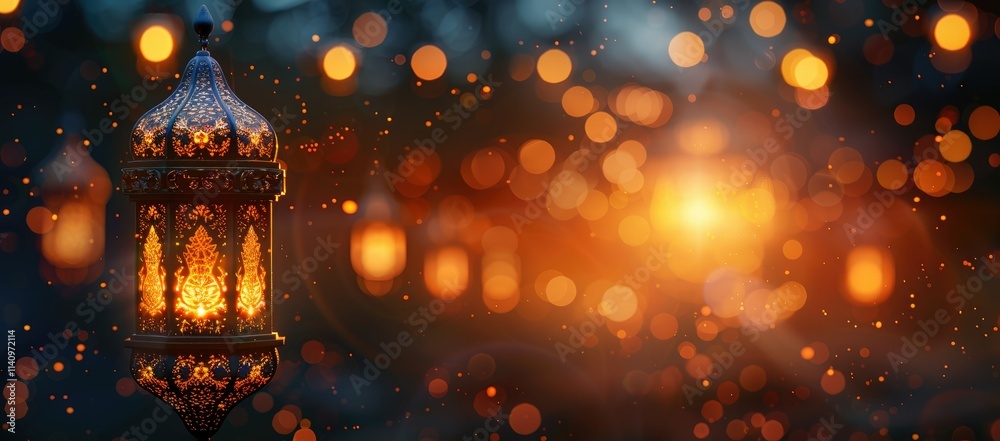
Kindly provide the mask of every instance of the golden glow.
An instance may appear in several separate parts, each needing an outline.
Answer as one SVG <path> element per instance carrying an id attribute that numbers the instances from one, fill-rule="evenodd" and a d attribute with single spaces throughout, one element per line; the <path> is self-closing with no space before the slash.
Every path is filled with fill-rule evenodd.
<path id="1" fill-rule="evenodd" d="M 577 294 L 577 289 L 574 280 L 560 274 L 553 277 L 546 282 L 544 289 L 544 296 L 549 302 L 556 306 L 566 306 L 572 303 Z"/>
<path id="2" fill-rule="evenodd" d="M 668 53 L 670 58 L 677 66 L 684 67 L 691 67 L 696 65 L 701 62 L 705 54 L 705 44 L 699 36 L 691 32 L 684 31 L 678 34 L 670 41 L 668 48 Z"/>
<path id="3" fill-rule="evenodd" d="M 791 86 L 809 90 L 816 90 L 821 88 L 826 84 L 829 79 L 829 69 L 825 62 L 808 51 L 804 49 L 794 49 L 787 54 L 782 60 L 781 71 L 786 82 Z"/>
<path id="4" fill-rule="evenodd" d="M 596 112 L 586 119 L 585 126 L 585 131 L 588 137 L 595 142 L 607 142 L 614 138 L 618 130 L 617 122 L 613 116 L 605 112 Z"/>
<path id="5" fill-rule="evenodd" d="M 445 72 L 447 65 L 447 58 L 444 52 L 434 45 L 425 45 L 414 52 L 411 58 L 411 67 L 414 73 L 418 78 L 429 81 L 440 78 Z"/>
<path id="6" fill-rule="evenodd" d="M 358 203 L 353 200 L 345 200 L 342 204 L 342 209 L 344 213 L 349 214 L 353 214 L 357 212 L 358 208 Z"/>
<path id="7" fill-rule="evenodd" d="M 143 247 L 143 265 L 138 274 L 139 278 L 139 288 L 141 295 L 139 309 L 150 316 L 156 316 L 165 311 L 164 291 L 166 286 L 165 279 L 166 272 L 161 264 L 162 248 L 159 236 L 151 225 Z"/>
<path id="8" fill-rule="evenodd" d="M 533 139 L 525 142 L 518 151 L 518 156 L 522 167 L 531 174 L 540 174 L 549 170 L 555 162 L 555 151 L 551 144 L 543 140 Z"/>
<path id="9" fill-rule="evenodd" d="M 971 37 L 971 29 L 966 19 L 960 15 L 956 14 L 948 14 L 939 19 L 935 25 L 933 34 L 938 46 L 944 50 L 953 51 L 957 51 L 963 49 L 969 44 Z"/>
<path id="10" fill-rule="evenodd" d="M 851 299 L 858 303 L 869 305 L 879 304 L 888 299 L 894 285 L 894 265 L 892 256 L 889 252 L 870 246 L 863 246 L 852 250 L 846 259 L 847 271 L 847 288 Z"/>
<path id="11" fill-rule="evenodd" d="M 573 86 L 566 90 L 562 96 L 561 101 L 562 106 L 567 115 L 574 117 L 581 117 L 586 115 L 597 108 L 598 104 L 590 90 L 582 86 Z"/>
<path id="12" fill-rule="evenodd" d="M 247 317 L 252 317 L 265 308 L 265 300 L 264 293 L 266 286 L 265 269 L 260 263 L 260 245 L 255 229 L 251 225 L 244 239 L 241 252 L 242 266 L 237 272 L 237 291 L 238 295 L 236 306 L 237 310 Z"/>
<path id="13" fill-rule="evenodd" d="M 366 280 L 375 281 L 390 281 L 403 271 L 406 261 L 406 245 L 405 234 L 402 228 L 385 222 L 376 221 L 369 223 L 363 223 L 355 226 L 351 236 L 351 257 L 352 265 L 357 274 Z"/>
<path id="14" fill-rule="evenodd" d="M 713 118 L 705 118 L 686 122 L 677 133 L 679 143 L 681 148 L 687 152 L 694 154 L 710 154 L 717 153 L 726 148 L 729 142 L 729 129 L 721 122 Z"/>
<path id="15" fill-rule="evenodd" d="M 769 221 L 776 213 L 776 204 L 774 196 L 771 190 L 764 185 L 756 185 L 740 194 L 738 201 L 741 215 L 748 221 L 754 224 L 758 224 Z"/>
<path id="16" fill-rule="evenodd" d="M 965 161 L 971 153 L 972 145 L 970 137 L 961 130 L 951 130 L 943 135 L 939 147 L 942 157 L 948 161 L 955 163 Z"/>
<path id="17" fill-rule="evenodd" d="M 803 246 L 799 241 L 794 239 L 790 239 L 783 244 L 782 249 L 783 254 L 787 259 L 792 260 L 796 260 L 802 256 L 803 250 Z"/>
<path id="18" fill-rule="evenodd" d="M 143 31 L 139 41 L 139 47 L 141 55 L 147 60 L 151 62 L 160 62 L 169 58 L 173 51 L 174 47 L 173 37 L 167 29 L 159 25 L 154 25 Z"/>
<path id="19" fill-rule="evenodd" d="M 723 208 L 715 196 L 712 188 L 707 184 L 694 181 L 686 183 L 684 189 L 677 188 L 666 180 L 661 180 L 656 187 L 651 204 L 651 220 L 666 231 L 674 231 L 678 230 L 690 232 L 710 229 L 722 222 L 724 217 Z"/>
<path id="20" fill-rule="evenodd" d="M 323 68 L 326 75 L 333 80 L 343 80 L 352 76 L 356 68 L 356 61 L 354 53 L 346 47 L 342 46 L 335 46 L 327 51 L 323 59 Z"/>
<path id="21" fill-rule="evenodd" d="M 751 27 L 756 34 L 762 37 L 768 38 L 773 37 L 781 33 L 786 23 L 786 17 L 784 11 L 781 6 L 772 1 L 764 1 L 757 4 L 751 11 L 749 20 Z"/>
<path id="22" fill-rule="evenodd" d="M 467 289 L 469 281 L 469 256 L 463 247 L 449 246 L 436 250 L 429 251 L 425 257 L 424 268 L 424 279 L 430 293 L 439 298 L 453 298 L 461 294 Z"/>
<path id="23" fill-rule="evenodd" d="M 218 318 L 221 313 L 225 312 L 226 306 L 223 294 L 226 290 L 225 279 L 225 272 L 218 266 L 218 253 L 211 237 L 203 226 L 199 225 L 194 234 L 190 237 L 183 253 L 185 265 L 180 266 L 175 273 L 177 280 L 174 290 L 179 295 L 176 308 L 177 311 L 196 318 Z M 182 275 L 186 267 L 187 275 Z"/>
<path id="24" fill-rule="evenodd" d="M 0 14 L 8 14 L 16 10 L 19 4 L 20 0 L 0 0 Z"/>
<path id="25" fill-rule="evenodd" d="M 625 285 L 617 284 L 608 288 L 603 294 L 602 299 L 598 306 L 598 312 L 610 320 L 616 322 L 623 322 L 631 318 L 638 311 L 638 299 L 633 289 Z"/>
<path id="26" fill-rule="evenodd" d="M 547 83 L 559 83 L 566 80 L 569 76 L 572 70 L 572 62 L 570 58 L 566 53 L 559 49 L 549 49 L 540 56 L 537 62 L 537 70 L 540 78 Z"/>
<path id="27" fill-rule="evenodd" d="M 199 145 L 206 144 L 209 140 L 209 135 L 206 131 L 199 130 L 192 133 L 192 139 L 194 143 Z"/>
<path id="28" fill-rule="evenodd" d="M 625 244 L 632 246 L 638 246 L 644 244 L 650 236 L 650 227 L 648 221 L 643 217 L 636 215 L 628 215 L 619 224 L 618 232 L 621 239 Z"/>
<path id="29" fill-rule="evenodd" d="M 906 165 L 900 161 L 895 159 L 891 159 L 881 163 L 876 173 L 877 180 L 884 189 L 895 190 L 903 187 L 906 183 L 909 176 L 909 172 Z"/>
<path id="30" fill-rule="evenodd" d="M 51 230 L 42 236 L 42 252 L 47 261 L 60 268 L 84 268 L 97 261 L 104 254 L 104 235 L 103 206 L 87 203 L 70 202 L 60 206 L 56 214 L 58 219 Z"/>

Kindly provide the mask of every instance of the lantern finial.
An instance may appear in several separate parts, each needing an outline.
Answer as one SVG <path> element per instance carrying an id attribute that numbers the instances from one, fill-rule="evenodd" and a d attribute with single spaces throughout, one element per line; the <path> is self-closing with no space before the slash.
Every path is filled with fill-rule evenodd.
<path id="1" fill-rule="evenodd" d="M 207 50 L 208 42 L 208 38 L 214 27 L 214 21 L 206 5 L 202 5 L 199 10 L 197 15 L 193 23 L 194 30 L 199 37 L 199 42 L 201 45 L 201 50 Z"/>

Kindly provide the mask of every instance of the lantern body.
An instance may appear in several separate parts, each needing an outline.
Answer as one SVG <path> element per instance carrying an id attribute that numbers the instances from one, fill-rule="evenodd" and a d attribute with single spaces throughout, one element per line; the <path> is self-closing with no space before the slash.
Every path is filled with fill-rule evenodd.
<path id="1" fill-rule="evenodd" d="M 194 436 L 205 440 L 215 433 L 230 410 L 243 399 L 265 386 L 274 375 L 283 338 L 272 332 L 271 254 L 272 204 L 284 191 L 284 172 L 276 162 L 277 139 L 267 120 L 237 99 L 225 81 L 220 65 L 203 49 L 187 65 L 177 88 L 167 99 L 140 118 L 131 134 L 132 159 L 123 170 L 122 186 L 136 207 L 136 332 L 126 343 L 132 350 L 131 372 L 138 384 L 173 407 Z M 200 16 L 195 25 L 204 42 L 212 27 Z M 209 16 L 204 5 L 201 15 Z"/>

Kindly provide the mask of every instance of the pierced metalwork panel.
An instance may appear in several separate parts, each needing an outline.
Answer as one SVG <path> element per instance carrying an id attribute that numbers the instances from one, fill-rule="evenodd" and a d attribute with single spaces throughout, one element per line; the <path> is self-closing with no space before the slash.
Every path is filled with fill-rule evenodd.
<path id="1" fill-rule="evenodd" d="M 227 262 L 232 258 L 228 254 L 228 206 L 223 204 L 176 204 L 174 208 L 173 245 L 178 248 L 174 255 L 176 268 L 174 274 L 175 283 L 173 287 L 175 298 L 174 312 L 177 330 L 180 334 L 197 335 L 209 334 L 213 335 L 222 334 L 226 326 L 226 314 L 227 310 L 226 293 L 230 288 L 227 284 Z"/>
<path id="2" fill-rule="evenodd" d="M 238 204 L 235 211 L 238 248 L 237 265 L 237 295 L 236 299 L 237 319 L 237 331 L 241 333 L 257 331 L 269 331 L 270 316 L 267 309 L 271 302 L 270 281 L 271 254 L 270 219 L 269 204 L 259 203 L 250 203 L 246 204 Z"/>
<path id="3" fill-rule="evenodd" d="M 166 281 L 166 272 L 164 268 L 166 245 L 165 247 L 167 209 L 165 204 L 146 203 L 137 205 L 137 230 L 136 234 L 137 254 L 139 260 L 138 281 L 138 327 L 140 332 L 149 333 L 164 333 L 166 329 L 166 305 L 165 301 Z"/>

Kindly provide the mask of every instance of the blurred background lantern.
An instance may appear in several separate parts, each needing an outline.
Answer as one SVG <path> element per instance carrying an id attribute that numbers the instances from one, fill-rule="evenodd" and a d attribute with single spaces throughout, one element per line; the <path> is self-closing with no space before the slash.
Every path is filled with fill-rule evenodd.
<path id="1" fill-rule="evenodd" d="M 430 293 L 439 298 L 450 299 L 462 294 L 467 289 L 469 281 L 469 257 L 465 249 L 458 246 L 445 246 L 427 252 L 424 264 L 424 280 Z"/>
<path id="2" fill-rule="evenodd" d="M 131 136 L 132 161 L 123 169 L 122 188 L 136 204 L 137 331 L 126 343 L 133 349 L 131 372 L 138 384 L 172 406 L 195 438 L 207 440 L 217 431 L 226 415 L 237 403 L 265 386 L 274 375 L 283 338 L 272 332 L 271 237 L 272 204 L 284 191 L 284 172 L 276 161 L 277 137 L 266 119 L 237 99 L 225 80 L 222 68 L 206 49 L 213 22 L 206 7 L 202 6 L 194 23 L 202 48 L 186 67 L 174 93 L 138 120 Z"/>
<path id="3" fill-rule="evenodd" d="M 33 207 L 25 218 L 29 227 L 36 233 L 41 235 L 41 251 L 49 267 L 43 268 L 54 272 L 55 279 L 65 285 L 77 285 L 94 281 L 102 273 L 105 242 L 105 207 L 111 195 L 111 182 L 105 169 L 95 162 L 79 139 L 74 138 L 62 149 L 57 150 L 43 169 L 48 169 L 52 173 L 44 173 L 40 188 L 45 206 Z"/>
<path id="4" fill-rule="evenodd" d="M 405 230 L 394 221 L 395 202 L 383 192 L 377 191 L 368 196 L 365 204 L 364 219 L 356 223 L 352 228 L 350 242 L 350 253 L 352 266 L 358 277 L 359 286 L 369 294 L 379 296 L 389 293 L 393 288 L 395 278 L 405 270 L 407 248 Z"/>

